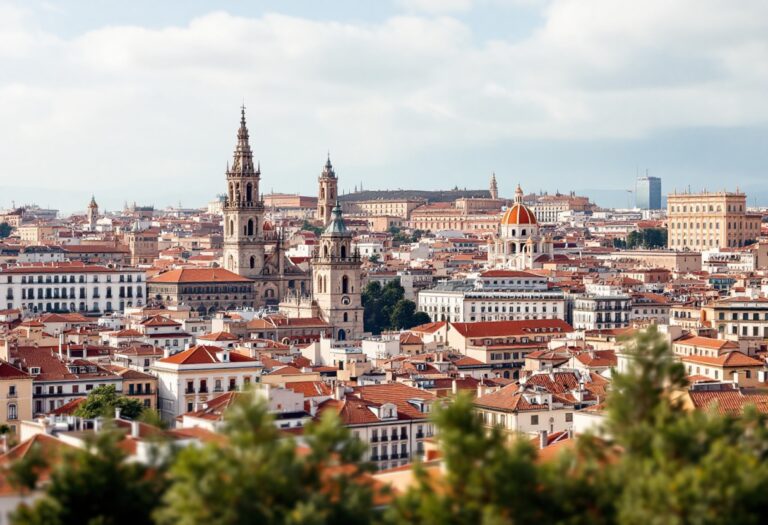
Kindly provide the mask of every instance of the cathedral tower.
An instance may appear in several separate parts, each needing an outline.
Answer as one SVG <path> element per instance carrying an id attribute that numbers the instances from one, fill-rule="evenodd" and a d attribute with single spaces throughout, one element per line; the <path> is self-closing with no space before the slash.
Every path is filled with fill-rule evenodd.
<path id="1" fill-rule="evenodd" d="M 326 225 L 330 222 L 332 215 L 332 210 L 337 197 L 337 189 L 338 181 L 332 166 L 329 155 L 328 156 L 325 166 L 318 179 L 319 183 L 318 204 L 316 219 Z"/>
<path id="2" fill-rule="evenodd" d="M 94 196 L 92 194 L 92 198 L 89 204 L 87 209 L 87 213 L 88 227 L 90 231 L 94 231 L 96 226 L 96 222 L 98 218 L 99 212 L 99 208 Z"/>
<path id="3" fill-rule="evenodd" d="M 361 260 L 359 255 L 352 250 L 352 233 L 347 229 L 342 216 L 341 207 L 338 202 L 332 210 L 332 217 L 321 236 L 317 253 L 312 261 L 313 279 L 313 297 L 323 319 L 334 327 L 334 339 L 343 340 L 360 338 L 363 333 L 363 309 L 361 299 Z"/>
<path id="4" fill-rule="evenodd" d="M 265 260 L 265 243 L 263 234 L 264 212 L 264 205 L 259 193 L 260 169 L 254 166 L 252 153 L 249 142 L 249 135 L 246 124 L 244 105 L 241 109 L 241 118 L 237 136 L 237 142 L 234 152 L 232 165 L 226 169 L 227 191 L 223 209 L 224 222 L 223 264 L 226 269 L 248 278 L 255 278 L 261 275 Z"/>
<path id="5" fill-rule="evenodd" d="M 492 175 L 490 183 L 490 197 L 493 199 L 498 199 L 498 187 L 495 175 L 495 171 Z"/>

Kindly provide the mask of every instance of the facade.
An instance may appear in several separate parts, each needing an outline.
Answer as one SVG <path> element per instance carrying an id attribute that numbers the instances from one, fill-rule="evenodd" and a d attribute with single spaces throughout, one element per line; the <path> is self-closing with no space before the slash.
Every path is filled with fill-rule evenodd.
<path id="1" fill-rule="evenodd" d="M 130 253 L 130 264 L 133 266 L 146 265 L 151 265 L 159 253 L 158 237 L 158 233 L 155 229 L 140 230 L 137 226 L 125 234 L 125 242 L 127 243 Z"/>
<path id="2" fill-rule="evenodd" d="M 628 327 L 632 308 L 631 297 L 627 295 L 611 295 L 609 296 L 583 296 L 575 299 L 573 313 L 573 325 L 578 330 L 605 330 Z"/>
<path id="3" fill-rule="evenodd" d="M 405 220 L 409 220 L 413 211 L 426 202 L 422 199 L 374 199 L 376 200 L 358 201 L 345 200 L 343 203 L 343 212 L 352 215 L 375 216 L 385 216 L 398 217 Z"/>
<path id="4" fill-rule="evenodd" d="M 318 179 L 319 185 L 317 209 L 316 218 L 321 224 L 326 225 L 331 221 L 332 215 L 332 211 L 338 196 L 337 189 L 338 181 L 331 163 L 329 155 L 326 163 Z"/>
<path id="5" fill-rule="evenodd" d="M 734 340 L 752 340 L 758 343 L 768 338 L 768 299 L 763 298 L 753 299 L 746 297 L 731 297 L 714 302 L 702 308 L 705 320 L 710 322 L 712 327 L 722 338 Z"/>
<path id="6" fill-rule="evenodd" d="M 667 199 L 668 245 L 670 249 L 698 251 L 716 248 L 730 248 L 746 246 L 760 237 L 761 218 L 760 214 L 749 214 L 746 210 L 746 194 L 738 192 L 730 192 L 669 194 Z"/>
<path id="7" fill-rule="evenodd" d="M 31 419 L 33 402 L 32 396 L 33 388 L 33 380 L 31 375 L 19 369 L 4 361 L 0 361 L 0 425 L 7 425 L 13 435 L 18 433 L 20 421 Z"/>
<path id="8" fill-rule="evenodd" d="M 495 171 L 492 175 L 490 183 L 490 197 L 495 200 L 499 198 L 498 187 L 497 181 L 495 175 Z"/>
<path id="9" fill-rule="evenodd" d="M 661 209 L 661 198 L 662 192 L 661 183 L 661 179 L 657 177 L 647 176 L 637 177 L 635 190 L 636 202 L 636 207 L 645 210 L 657 210 Z"/>
<path id="10" fill-rule="evenodd" d="M 149 296 L 163 302 L 166 306 L 187 305 L 202 314 L 209 314 L 222 309 L 233 309 L 245 307 L 254 307 L 256 300 L 254 289 L 254 281 L 222 268 L 208 268 L 204 269 L 190 268 L 180 268 L 159 274 L 149 280 L 147 287 Z"/>
<path id="11" fill-rule="evenodd" d="M 199 345 L 177 354 L 157 360 L 152 366 L 151 370 L 158 380 L 159 406 L 161 418 L 169 422 L 186 412 L 192 412 L 209 400 L 227 391 L 241 390 L 252 382 L 258 382 L 261 372 L 261 367 L 258 361 L 223 348 Z"/>
<path id="12" fill-rule="evenodd" d="M 518 184 L 515 194 L 515 204 L 504 213 L 496 235 L 489 243 L 488 264 L 490 268 L 527 269 L 533 268 L 535 260 L 542 255 L 553 256 L 553 244 L 550 236 L 541 236 L 536 216 L 530 209 L 523 204 L 523 191 Z"/>
<path id="13" fill-rule="evenodd" d="M 117 268 L 79 263 L 55 263 L 47 264 L 37 263 L 0 268 L 0 300 L 7 309 L 18 309 L 27 314 L 42 312 L 102 312 L 121 311 L 127 307 L 145 305 L 146 287 L 144 271 L 130 268 Z"/>
<path id="14" fill-rule="evenodd" d="M 320 237 L 318 249 L 312 261 L 312 293 L 311 297 L 297 293 L 283 301 L 280 306 L 281 311 L 292 317 L 307 318 L 318 318 L 333 327 L 333 335 L 335 339 L 341 341 L 360 338 L 363 334 L 362 279 L 361 257 L 352 245 L 352 234 L 345 225 L 341 207 L 337 204 L 333 209 L 333 217 Z"/>
<path id="15" fill-rule="evenodd" d="M 566 311 L 564 293 L 555 291 L 551 292 L 545 290 L 535 291 L 516 290 L 507 288 L 498 290 L 479 288 L 472 281 L 447 281 L 427 290 L 422 290 L 418 295 L 418 310 L 427 313 L 434 321 L 464 322 L 521 320 L 534 319 L 558 319 L 565 320 Z"/>
<path id="16" fill-rule="evenodd" d="M 416 457 L 421 457 L 425 449 L 425 441 L 432 437 L 434 430 L 430 419 L 432 404 L 435 399 L 435 394 L 399 383 L 361 386 L 350 389 L 339 386 L 339 391 L 334 397 L 320 404 L 318 414 L 328 410 L 337 412 L 343 425 L 351 431 L 352 435 L 368 445 L 368 459 L 380 470 L 401 466 L 409 463 Z"/>
<path id="17" fill-rule="evenodd" d="M 558 193 L 551 195 L 547 194 L 539 195 L 533 200 L 527 203 L 528 207 L 534 214 L 540 224 L 557 224 L 560 220 L 562 213 L 582 213 L 591 211 L 593 207 L 588 197 L 578 196 L 572 193 L 566 195 Z"/>
<path id="18" fill-rule="evenodd" d="M 660 268 L 675 272 L 697 272 L 702 270 L 702 257 L 701 253 L 686 251 L 683 252 L 671 250 L 627 250 L 612 253 L 610 257 L 614 261 L 631 263 L 640 268 L 644 268 L 651 269 Z"/>
<path id="19" fill-rule="evenodd" d="M 260 193 L 260 168 L 254 164 L 245 117 L 245 109 L 243 106 L 232 165 L 226 169 L 227 190 L 223 208 L 224 219 L 223 268 L 254 282 L 255 306 L 278 304 L 292 284 L 308 280 L 308 275 L 286 258 L 282 245 L 282 236 L 271 223 L 265 222 L 265 206 Z"/>

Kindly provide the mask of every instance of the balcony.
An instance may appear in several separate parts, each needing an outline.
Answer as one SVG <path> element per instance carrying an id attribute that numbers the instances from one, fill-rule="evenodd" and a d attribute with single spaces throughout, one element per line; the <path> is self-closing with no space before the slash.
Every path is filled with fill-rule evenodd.
<path id="1" fill-rule="evenodd" d="M 398 453 L 392 453 L 390 456 L 391 459 L 398 459 L 399 457 Z"/>
<path id="2" fill-rule="evenodd" d="M 381 441 L 384 442 L 388 441 L 389 439 L 387 435 L 383 435 L 382 437 L 381 435 Z"/>
<path id="3" fill-rule="evenodd" d="M 207 394 L 209 391 L 207 387 L 205 387 L 201 386 L 198 391 L 198 393 L 203 393 Z"/>
<path id="4" fill-rule="evenodd" d="M 406 434 L 401 434 L 400 436 L 400 440 L 406 440 L 408 439 L 408 435 Z"/>
<path id="5" fill-rule="evenodd" d="M 375 436 L 372 436 L 370 441 L 374 443 L 379 442 L 379 437 L 377 435 L 373 435 Z"/>
<path id="6" fill-rule="evenodd" d="M 416 439 L 423 439 L 425 436 L 423 432 L 417 432 L 416 435 Z"/>
<path id="7" fill-rule="evenodd" d="M 15 398 L 19 395 L 18 394 L 17 392 L 10 392 L 9 390 L 7 397 L 10 398 Z"/>
<path id="8" fill-rule="evenodd" d="M 389 456 L 387 454 L 383 454 L 378 458 L 381 460 L 385 460 L 389 459 Z"/>

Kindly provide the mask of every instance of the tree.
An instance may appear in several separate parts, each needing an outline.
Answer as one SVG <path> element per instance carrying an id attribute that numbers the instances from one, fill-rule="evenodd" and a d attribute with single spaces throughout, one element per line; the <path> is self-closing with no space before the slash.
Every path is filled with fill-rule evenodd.
<path id="1" fill-rule="evenodd" d="M 405 299 L 400 299 L 393 308 L 390 317 L 390 327 L 396 329 L 408 329 L 418 325 L 430 322 L 429 316 L 424 312 L 416 312 L 416 305 L 413 301 Z"/>
<path id="2" fill-rule="evenodd" d="M 93 389 L 88 395 L 85 401 L 78 406 L 75 412 L 76 416 L 85 418 L 110 417 L 114 415 L 116 407 L 121 410 L 121 416 L 131 419 L 136 419 L 142 414 L 144 407 L 139 400 L 126 397 L 118 394 L 114 385 L 104 385 Z"/>
<path id="3" fill-rule="evenodd" d="M 159 524 L 180 524 L 213 523 L 227 525 L 259 523 L 268 524 L 297 524 L 372 523 L 374 516 L 372 486 L 361 481 L 370 467 L 361 462 L 365 446 L 340 425 L 336 416 L 329 412 L 319 422 L 308 425 L 304 433 L 305 451 L 298 453 L 296 442 L 291 438 L 282 436 L 263 402 L 254 402 L 252 396 L 242 396 L 226 416 L 225 443 L 211 443 L 200 449 L 189 448 L 182 451 L 170 472 L 171 486 L 165 496 L 165 506 L 155 515 Z"/>
<path id="4" fill-rule="evenodd" d="M 316 226 L 311 223 L 307 220 L 304 220 L 300 230 L 313 232 L 314 234 L 318 236 L 322 234 L 324 230 L 322 227 Z"/>
<path id="5" fill-rule="evenodd" d="M 114 525 L 128 523 L 140 525 L 153 523 L 151 516 L 158 505 L 165 489 L 164 478 L 159 467 L 151 469 L 137 462 L 126 461 L 128 455 L 119 445 L 120 434 L 114 430 L 106 430 L 90 437 L 85 450 L 78 449 L 68 452 L 55 464 L 42 496 L 30 505 L 23 504 L 12 514 L 11 521 L 14 525 L 64 525 L 75 524 Z"/>
<path id="6" fill-rule="evenodd" d="M 626 242 L 626 247 L 631 249 L 636 247 L 653 248 L 665 247 L 667 243 L 667 230 L 663 228 L 647 228 L 637 231 L 633 231 L 628 234 Z"/>
<path id="7" fill-rule="evenodd" d="M 9 237 L 12 231 L 12 227 L 7 222 L 4 222 L 0 223 L 0 238 L 5 238 Z"/>
<path id="8" fill-rule="evenodd" d="M 370 256 L 369 255 L 368 261 L 375 264 L 380 262 L 380 255 L 378 254 L 374 254 Z"/>

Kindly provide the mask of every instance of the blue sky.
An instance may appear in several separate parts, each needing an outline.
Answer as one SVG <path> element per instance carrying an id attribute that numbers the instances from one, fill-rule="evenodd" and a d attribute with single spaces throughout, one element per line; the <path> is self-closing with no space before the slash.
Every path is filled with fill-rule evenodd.
<path id="1" fill-rule="evenodd" d="M 750 193 L 750 204 L 768 204 L 768 96 L 768 2 L 744 0 L 736 4 L 723 0 L 535 0 L 217 1 L 0 1 L 0 206 L 32 201 L 70 211 L 84 207 L 93 192 L 102 207 L 117 208 L 126 200 L 162 206 L 169 204 L 202 205 L 223 189 L 223 171 L 233 149 L 240 105 L 245 100 L 254 151 L 262 166 L 263 191 L 314 193 L 326 150 L 330 150 L 342 187 L 395 188 L 485 187 L 493 170 L 505 195 L 519 182 L 529 190 L 589 191 L 601 205 L 624 205 L 637 170 L 662 177 L 664 189 L 741 187 Z"/>

